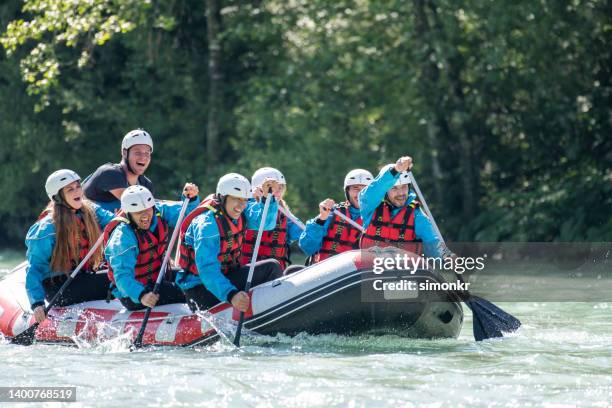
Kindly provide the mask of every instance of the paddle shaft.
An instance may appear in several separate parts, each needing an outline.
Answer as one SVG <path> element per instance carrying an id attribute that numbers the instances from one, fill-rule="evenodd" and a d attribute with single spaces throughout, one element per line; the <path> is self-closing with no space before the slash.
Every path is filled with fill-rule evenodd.
<path id="1" fill-rule="evenodd" d="M 444 246 L 446 245 L 445 241 L 438 227 L 434 217 L 430 211 L 424 196 L 421 191 L 411 171 L 408 172 L 411 184 L 412 184 L 415 191 L 426 214 L 430 219 L 435 232 Z M 455 272 L 456 275 L 460 282 L 464 284 L 464 280 L 460 273 Z M 467 290 L 466 293 L 469 297 L 469 293 Z"/>
<path id="2" fill-rule="evenodd" d="M 279 207 L 279 211 L 283 214 L 303 231 L 305 229 L 305 225 L 290 212 L 279 204 L 278 209 Z"/>
<path id="3" fill-rule="evenodd" d="M 305 230 L 305 225 L 286 209 L 279 205 L 279 211 L 282 213 L 302 230 Z M 348 217 L 346 215 L 334 208 L 333 213 L 341 218 L 356 228 L 361 232 L 365 232 L 362 226 Z"/>
<path id="4" fill-rule="evenodd" d="M 172 249 L 179 232 L 181 223 L 183 219 L 190 199 L 186 197 L 183 201 L 178 218 L 165 254 L 164 257 L 160 272 L 158 275 L 155 285 L 153 289 L 153 293 L 158 294 L 160 286 L 167 269 L 171 254 Z M 142 346 L 142 340 L 151 312 L 152 307 L 147 307 L 139 332 L 135 341 L 134 342 L 134 346 L 138 348 Z"/>
<path id="5" fill-rule="evenodd" d="M 246 284 L 244 291 L 248 294 L 251 284 L 261 240 L 265 226 L 269 206 L 272 199 L 272 189 L 270 188 L 267 195 L 263 210 L 254 248 L 251 260 L 249 267 L 249 271 Z M 234 345 L 239 348 L 242 328 L 244 321 L 244 313 L 241 310 L 239 320 L 234 339 Z"/>
<path id="6" fill-rule="evenodd" d="M 477 341 L 483 340 L 488 338 L 503 337 L 503 331 L 514 332 L 521 326 L 521 321 L 509 314 L 485 299 L 472 295 L 466 290 L 464 294 L 457 294 L 457 297 L 464 301 L 468 307 L 472 310 L 473 318 L 473 326 L 474 336 Z M 433 216 L 430 212 L 424 197 L 419 188 L 413 175 L 409 171 L 409 177 L 425 211 L 426 215 L 430 218 L 433 227 L 441 242 L 445 244 L 444 240 L 437 225 Z M 462 275 L 454 272 L 461 284 L 465 282 Z"/>
<path id="7" fill-rule="evenodd" d="M 362 225 L 359 224 L 335 208 L 334 207 L 333 213 L 341 218 L 357 229 L 362 233 L 365 231 Z"/>
<path id="8" fill-rule="evenodd" d="M 71 283 L 79 272 L 93 255 L 96 250 L 103 243 L 104 234 L 101 234 L 89 251 L 69 276 L 65 282 L 55 294 L 44 309 L 45 315 L 47 315 L 50 309 L 55 305 L 66 289 Z M 31 340 L 27 343 L 20 343 L 27 338 L 33 339 L 33 334 L 39 325 L 38 321 L 23 332 L 13 338 L 11 342 L 31 345 Z"/>
<path id="9" fill-rule="evenodd" d="M 179 265 L 180 259 L 180 245 L 176 247 L 175 255 L 174 257 L 174 261 L 175 265 Z M 180 228 L 180 225 L 176 227 L 179 228 Z"/>
<path id="10" fill-rule="evenodd" d="M 416 193 L 419 198 L 420 202 L 421 203 L 426 214 L 430 218 L 433 227 L 435 231 L 442 243 L 445 243 L 444 239 L 441 233 L 433 216 L 430 211 L 424 196 L 421 191 L 411 171 L 407 173 L 409 174 L 410 181 L 413 186 Z"/>

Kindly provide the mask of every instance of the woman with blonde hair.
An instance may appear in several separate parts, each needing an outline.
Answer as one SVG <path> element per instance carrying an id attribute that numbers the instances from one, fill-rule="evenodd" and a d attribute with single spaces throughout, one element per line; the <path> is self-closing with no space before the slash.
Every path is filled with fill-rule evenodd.
<path id="1" fill-rule="evenodd" d="M 251 183 L 253 190 L 254 199 L 259 200 L 268 192 L 263 191 L 262 185 L 269 180 L 276 181 L 273 191 L 273 195 L 279 206 L 279 211 L 276 218 L 276 223 L 273 230 L 263 232 L 257 257 L 257 261 L 268 259 L 274 259 L 279 262 L 282 270 L 285 271 L 290 264 L 290 245 L 299 239 L 303 227 L 295 222 L 301 223 L 290 211 L 288 206 L 283 198 L 286 191 L 286 180 L 283 174 L 279 170 L 269 167 L 262 167 L 254 172 Z M 251 261 L 256 239 L 257 231 L 249 229 L 246 233 L 242 246 L 242 264 L 247 264 Z M 299 270 L 302 266 L 295 265 L 292 270 Z"/>
<path id="2" fill-rule="evenodd" d="M 26 271 L 26 290 L 36 321 L 40 323 L 46 318 L 44 310 L 44 299 L 50 300 L 66 280 L 72 271 L 88 253 L 100 236 L 102 228 L 113 219 L 114 214 L 85 199 L 81 185 L 81 178 L 73 170 L 63 169 L 50 174 L 44 187 L 51 201 L 28 231 L 25 242 L 27 247 L 27 257 L 29 264 Z M 65 306 L 86 301 L 105 299 L 109 284 L 105 273 L 96 273 L 102 263 L 103 253 L 101 245 L 95 251 L 82 270 L 64 292 L 56 305 Z"/>

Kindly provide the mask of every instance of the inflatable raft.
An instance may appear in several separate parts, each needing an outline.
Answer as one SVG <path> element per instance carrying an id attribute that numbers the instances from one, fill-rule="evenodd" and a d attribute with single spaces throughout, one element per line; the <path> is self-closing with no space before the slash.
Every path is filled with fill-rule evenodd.
<path id="1" fill-rule="evenodd" d="M 413 290 L 372 293 L 373 281 L 377 280 L 377 288 L 383 283 L 397 281 L 399 275 L 392 273 L 372 274 L 372 257 L 361 251 L 351 251 L 336 256 L 287 276 L 252 288 L 251 293 L 252 304 L 246 315 L 245 328 L 256 333 L 270 335 L 281 333 L 292 335 L 302 332 L 313 334 L 334 333 L 342 335 L 373 334 L 392 334 L 412 338 L 450 338 L 458 336 L 463 322 L 463 312 L 457 296 L 451 294 L 446 298 L 432 300 L 428 294 Z M 76 339 L 92 342 L 123 335 L 136 337 L 145 311 L 127 311 L 117 300 L 109 301 L 92 301 L 66 307 L 53 308 L 36 332 L 36 341 L 42 343 L 61 343 L 74 345 Z M 203 314 L 193 314 L 185 304 L 175 304 L 155 307 L 152 311 L 143 340 L 143 345 L 168 346 L 192 346 L 209 344 L 219 339 L 215 322 L 229 323 L 238 321 L 239 313 L 227 303 L 220 303 Z M 26 264 L 21 264 L 0 282 L 0 333 L 9 338 L 19 334 L 34 322 L 24 287 Z M 419 270 L 412 274 L 404 274 L 403 280 L 419 282 L 446 282 L 440 274 L 431 271 Z M 371 296 L 380 296 L 372 301 Z"/>

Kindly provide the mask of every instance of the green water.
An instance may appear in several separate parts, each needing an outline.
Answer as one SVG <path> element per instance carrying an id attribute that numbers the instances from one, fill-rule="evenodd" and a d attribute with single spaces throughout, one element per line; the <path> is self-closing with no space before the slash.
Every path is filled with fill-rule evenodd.
<path id="1" fill-rule="evenodd" d="M 502 307 L 522 320 L 523 326 L 517 334 L 507 338 L 476 343 L 471 336 L 471 315 L 466 309 L 466 321 L 460 337 L 455 340 L 408 340 L 392 336 L 374 337 L 308 336 L 246 337 L 244 348 L 237 350 L 227 343 L 219 343 L 209 348 L 184 350 L 170 349 L 130 353 L 122 338 L 96 345 L 81 344 L 81 348 L 36 345 L 28 348 L 0 343 L 0 386 L 33 386 L 72 385 L 77 387 L 77 403 L 69 406 L 252 406 L 257 407 L 280 406 L 310 407 L 349 406 L 395 407 L 402 406 L 504 406 L 608 406 L 612 398 L 612 305 L 607 303 L 503 303 Z M 0 276 L 23 259 L 21 254 L 5 253 L 0 256 Z"/>

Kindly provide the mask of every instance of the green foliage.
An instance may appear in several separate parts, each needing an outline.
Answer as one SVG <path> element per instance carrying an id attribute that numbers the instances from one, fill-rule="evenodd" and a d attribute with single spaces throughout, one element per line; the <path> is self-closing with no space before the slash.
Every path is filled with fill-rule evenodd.
<path id="1" fill-rule="evenodd" d="M 35 16 L 33 20 L 16 19 L 9 23 L 0 41 L 6 50 L 9 56 L 15 52 L 17 48 L 31 41 L 35 43 L 28 55 L 21 60 L 21 68 L 24 81 L 28 84 L 28 93 L 40 96 L 40 102 L 36 107 L 37 111 L 50 104 L 48 93 L 51 88 L 59 85 L 60 66 L 66 63 L 63 57 L 70 61 L 73 54 L 69 53 L 67 58 L 62 51 L 62 48 L 79 49 L 79 56 L 77 62 L 79 68 L 85 67 L 90 61 L 93 48 L 103 45 L 117 34 L 126 33 L 134 29 L 138 23 L 142 23 L 150 6 L 150 0 L 110 0 L 70 1 L 44 0 L 25 0 L 22 9 L 24 13 Z"/>
<path id="2" fill-rule="evenodd" d="M 208 174 L 205 152 L 209 81 L 205 1 L 197 0 L 158 2 L 136 0 L 11 0 L 0 5 L 1 42 L 8 54 L 0 56 L 0 118 L 0 159 L 2 242 L 21 242 L 27 227 L 46 200 L 42 188 L 46 175 L 59 167 L 73 168 L 84 176 L 104 162 L 118 160 L 120 136 L 135 126 L 149 129 L 157 146 L 149 174 L 161 196 L 174 197 L 185 179 L 200 183 L 202 193 L 212 190 L 219 175 L 230 170 L 248 175 L 260 165 L 279 167 L 289 180 L 288 201 L 302 218 L 314 216 L 318 202 L 327 196 L 342 200 L 341 182 L 347 170 L 361 166 L 376 173 L 379 167 L 407 153 L 416 158 L 415 172 L 447 239 L 494 241 L 503 240 L 612 240 L 612 121 L 610 117 L 612 10 L 606 1 L 540 2 L 490 2 L 482 0 L 427 0 L 372 2 L 360 0 L 314 1 L 220 2 L 224 106 L 220 116 L 221 129 L 220 160 Z"/>

